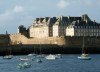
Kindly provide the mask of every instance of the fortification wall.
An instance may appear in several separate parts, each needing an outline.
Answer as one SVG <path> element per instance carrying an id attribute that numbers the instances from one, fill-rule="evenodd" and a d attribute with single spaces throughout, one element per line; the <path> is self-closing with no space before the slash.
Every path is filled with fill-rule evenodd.
<path id="1" fill-rule="evenodd" d="M 83 44 L 83 38 L 82 36 L 78 37 L 73 36 L 75 37 L 66 36 L 68 37 L 53 37 L 37 38 L 28 38 L 23 35 L 19 33 L 17 34 L 13 34 L 0 36 L 0 54 L 6 54 L 8 51 L 8 54 L 11 49 L 12 51 L 12 53 L 16 54 L 20 54 L 24 53 L 23 54 L 31 52 L 40 52 L 39 48 L 40 49 L 41 48 L 42 53 L 81 53 L 81 49 Z M 93 37 L 84 37 L 84 45 L 87 51 L 87 52 L 92 53 L 100 53 L 100 37 L 95 37 L 91 36 Z"/>
<path id="2" fill-rule="evenodd" d="M 83 43 L 83 36 L 75 36 L 71 37 L 65 37 L 66 42 L 65 40 L 66 43 L 64 44 L 70 47 L 82 47 Z M 84 46 L 87 47 L 100 47 L 100 37 L 92 36 L 93 37 L 88 36 L 86 37 L 84 37 Z"/>
<path id="3" fill-rule="evenodd" d="M 32 38 L 28 39 L 27 43 L 30 44 L 53 44 L 64 45 L 65 42 L 64 37 L 46 37 L 44 38 Z"/>
<path id="4" fill-rule="evenodd" d="M 9 44 L 9 39 L 10 41 L 9 35 L 0 35 L 0 46 L 4 46 Z"/>
<path id="5" fill-rule="evenodd" d="M 20 33 L 15 33 L 17 34 L 10 34 L 10 38 L 11 42 L 12 45 L 21 44 L 27 44 L 27 39 L 29 39 Z"/>
<path id="6" fill-rule="evenodd" d="M 51 37 L 37 38 L 32 37 L 34 38 L 28 38 L 23 35 L 19 33 L 18 34 L 14 34 L 10 35 L 11 43 L 12 45 L 19 44 L 49 44 L 62 45 L 66 45 L 68 47 L 82 47 L 83 43 L 83 37 L 81 36 L 76 36 L 70 37 L 72 36 L 62 37 L 64 36 L 60 37 Z M 96 47 L 100 47 L 100 37 L 94 37 L 96 36 L 92 37 L 94 36 L 90 37 L 86 36 L 88 37 L 84 37 L 84 45 L 87 47 L 94 47 L 92 46 Z"/>
<path id="7" fill-rule="evenodd" d="M 19 33 L 17 34 L 12 34 L 10 35 L 11 43 L 12 45 L 17 44 L 53 44 L 64 45 L 65 43 L 65 38 L 63 37 L 51 37 L 37 38 L 28 38 L 23 35 Z"/>

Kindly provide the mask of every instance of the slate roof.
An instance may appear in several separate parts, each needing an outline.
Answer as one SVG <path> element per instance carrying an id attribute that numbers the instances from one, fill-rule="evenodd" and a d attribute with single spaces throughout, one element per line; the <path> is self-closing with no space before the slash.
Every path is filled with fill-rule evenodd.
<path id="1" fill-rule="evenodd" d="M 44 25 L 50 26 L 57 25 L 69 25 L 82 26 L 100 26 L 100 24 L 96 23 L 97 22 L 91 21 L 91 19 L 87 16 L 89 15 L 85 14 L 83 15 L 78 17 L 66 16 L 60 16 L 59 18 L 55 17 L 49 18 L 51 17 L 40 18 L 36 18 L 36 21 Z M 38 23 L 38 25 L 39 25 L 39 24 Z"/>

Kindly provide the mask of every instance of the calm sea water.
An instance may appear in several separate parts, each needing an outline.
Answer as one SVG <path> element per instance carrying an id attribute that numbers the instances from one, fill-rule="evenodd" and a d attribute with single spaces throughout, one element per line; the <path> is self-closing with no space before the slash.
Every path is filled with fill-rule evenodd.
<path id="1" fill-rule="evenodd" d="M 43 63 L 42 61 L 42 63 L 37 63 L 35 59 L 33 60 L 35 61 L 26 61 L 31 64 L 33 65 L 29 68 L 23 69 L 21 69 L 17 68 L 17 67 L 19 63 L 23 63 L 23 61 L 20 61 L 19 58 L 22 57 L 28 57 L 26 56 L 13 56 L 15 57 L 9 60 L 3 59 L 4 58 L 0 57 L 0 72 L 100 72 L 100 54 L 93 54 L 89 55 L 93 58 L 90 60 L 80 60 L 76 58 L 80 55 L 76 54 L 65 54 L 67 55 L 63 55 L 63 57 L 59 59 L 53 60 L 47 60 L 44 58 L 42 58 Z"/>

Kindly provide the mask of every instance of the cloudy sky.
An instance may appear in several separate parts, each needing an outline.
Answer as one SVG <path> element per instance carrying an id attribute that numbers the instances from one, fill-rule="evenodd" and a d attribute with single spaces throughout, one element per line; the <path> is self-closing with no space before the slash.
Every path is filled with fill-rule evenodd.
<path id="1" fill-rule="evenodd" d="M 50 16 L 50 17 L 57 16 L 57 17 L 62 15 L 65 16 L 81 16 L 83 14 L 88 14 L 89 16 L 92 20 L 97 20 L 95 21 L 100 22 L 100 0 L 0 0 L 0 34 L 4 34 L 6 31 L 7 29 L 8 33 L 15 33 L 17 32 L 17 28 L 19 25 L 23 25 L 27 27 L 31 25 L 33 20 L 37 17 L 41 17 Z"/>

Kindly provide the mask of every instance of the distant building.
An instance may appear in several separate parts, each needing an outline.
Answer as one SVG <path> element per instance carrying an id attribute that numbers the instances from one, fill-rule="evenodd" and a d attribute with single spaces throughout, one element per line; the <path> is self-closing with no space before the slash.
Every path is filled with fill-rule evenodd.
<path id="1" fill-rule="evenodd" d="M 49 37 L 53 36 L 53 26 L 52 28 L 53 25 L 56 21 L 57 20 L 56 17 L 50 18 L 51 17 L 48 17 L 44 18 L 36 18 L 35 22 L 34 20 L 32 27 L 31 25 L 29 29 L 30 37 Z"/>
<path id="2" fill-rule="evenodd" d="M 100 24 L 96 23 L 95 21 L 91 21 L 89 17 L 87 15 L 83 15 L 81 18 L 83 19 L 81 21 L 79 20 L 74 21 L 67 26 L 66 31 L 66 36 L 100 36 Z"/>
<path id="3" fill-rule="evenodd" d="M 65 16 L 60 16 L 62 17 L 59 17 L 55 24 L 53 26 L 53 36 L 66 36 L 66 29 L 68 26 L 69 25 L 74 21 L 79 20 L 80 22 L 81 18 L 82 17 L 73 17 L 67 16 L 69 17 Z M 71 32 L 71 31 L 70 30 L 70 32 Z"/>
<path id="4" fill-rule="evenodd" d="M 51 18 L 50 17 L 40 18 L 36 18 L 36 21 L 35 19 L 33 23 L 29 28 L 29 36 L 32 37 L 52 37 L 59 36 L 57 37 L 64 36 L 100 36 L 100 24 L 96 23 L 95 21 L 91 21 L 91 20 L 86 14 L 84 15 L 83 15 L 79 17 L 62 16 L 58 17 L 60 18 L 55 17 Z"/>

